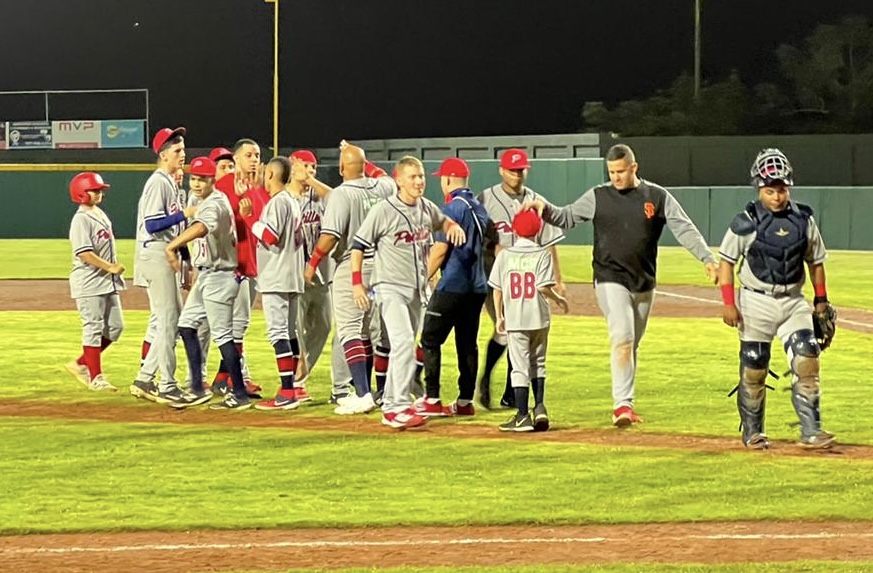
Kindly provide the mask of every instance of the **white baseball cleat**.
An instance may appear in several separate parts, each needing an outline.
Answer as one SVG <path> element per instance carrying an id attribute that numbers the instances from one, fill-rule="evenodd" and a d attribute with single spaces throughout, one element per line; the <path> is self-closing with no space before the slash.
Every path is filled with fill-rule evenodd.
<path id="1" fill-rule="evenodd" d="M 77 379 L 81 383 L 87 387 L 91 388 L 91 382 L 89 370 L 86 366 L 78 364 L 77 360 L 73 360 L 65 365 L 65 369 Z"/>
<path id="2" fill-rule="evenodd" d="M 117 392 L 118 388 L 110 383 L 101 373 L 96 376 L 90 381 L 89 386 L 90 389 L 96 391 L 102 391 Z"/>
<path id="3" fill-rule="evenodd" d="M 362 397 L 353 396 L 343 401 L 334 411 L 335 414 L 342 415 L 366 414 L 374 410 L 376 406 L 371 393 L 368 393 Z"/>

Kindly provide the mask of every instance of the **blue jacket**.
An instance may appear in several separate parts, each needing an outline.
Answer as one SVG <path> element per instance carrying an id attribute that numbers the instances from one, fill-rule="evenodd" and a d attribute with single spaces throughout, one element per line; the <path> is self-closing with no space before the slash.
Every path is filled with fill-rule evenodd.
<path id="1" fill-rule="evenodd" d="M 467 239 L 464 245 L 456 247 L 449 243 L 443 231 L 436 233 L 434 238 L 436 242 L 448 243 L 449 249 L 441 267 L 442 274 L 435 291 L 463 294 L 468 293 L 487 293 L 487 282 L 484 269 L 483 250 L 484 237 L 489 220 L 486 210 L 468 188 L 454 190 L 449 196 L 449 200 L 443 207 L 443 213 L 455 221 L 463 228 Z"/>

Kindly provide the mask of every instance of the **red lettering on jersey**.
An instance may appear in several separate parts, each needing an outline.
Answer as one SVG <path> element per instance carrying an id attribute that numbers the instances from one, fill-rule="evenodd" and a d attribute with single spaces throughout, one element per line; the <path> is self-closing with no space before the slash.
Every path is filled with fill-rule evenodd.
<path id="1" fill-rule="evenodd" d="M 317 212 L 312 211 L 308 211 L 303 214 L 302 221 L 305 224 L 320 224 L 321 220 L 321 214 Z"/>
<path id="2" fill-rule="evenodd" d="M 101 229 L 97 231 L 97 239 L 109 241 L 113 238 L 112 234 L 109 230 L 105 229 Z"/>
<path id="3" fill-rule="evenodd" d="M 413 233 L 406 231 L 401 231 L 394 234 L 395 238 L 394 243 L 395 245 L 401 242 L 408 244 L 413 244 L 418 242 L 427 241 L 430 236 L 430 231 L 426 228 L 422 228 Z"/>

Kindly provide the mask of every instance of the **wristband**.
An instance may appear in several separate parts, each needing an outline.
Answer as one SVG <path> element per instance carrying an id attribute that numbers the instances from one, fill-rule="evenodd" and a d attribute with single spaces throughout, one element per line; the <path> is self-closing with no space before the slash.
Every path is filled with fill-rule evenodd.
<path id="1" fill-rule="evenodd" d="M 815 303 L 822 302 L 828 302 L 826 284 L 814 284 Z"/>
<path id="2" fill-rule="evenodd" d="M 827 297 L 825 296 L 815 296 L 813 300 L 815 306 L 821 303 L 828 303 L 829 301 Z"/>
<path id="3" fill-rule="evenodd" d="M 735 306 L 735 292 L 733 284 L 728 284 L 720 286 L 723 301 L 724 305 L 729 306 Z"/>
<path id="4" fill-rule="evenodd" d="M 362 271 L 353 271 L 352 274 L 352 285 L 354 286 L 363 285 L 362 276 Z"/>
<path id="5" fill-rule="evenodd" d="M 364 172 L 367 177 L 374 178 L 378 178 L 387 175 L 386 171 L 378 166 L 368 161 L 365 164 Z"/>
<path id="6" fill-rule="evenodd" d="M 321 261 L 328 253 L 327 253 L 316 246 L 314 249 L 309 261 L 309 266 L 315 269 L 318 267 Z"/>

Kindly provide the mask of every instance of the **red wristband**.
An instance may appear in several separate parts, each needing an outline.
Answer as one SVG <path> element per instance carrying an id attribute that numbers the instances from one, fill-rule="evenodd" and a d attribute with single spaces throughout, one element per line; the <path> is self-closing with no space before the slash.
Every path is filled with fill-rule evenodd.
<path id="1" fill-rule="evenodd" d="M 364 172 L 367 177 L 378 178 L 387 175 L 386 171 L 378 166 L 366 160 Z"/>
<path id="2" fill-rule="evenodd" d="M 359 285 L 363 285 L 362 275 L 362 271 L 356 271 L 352 272 L 352 285 L 355 286 Z"/>
<path id="3" fill-rule="evenodd" d="M 723 301 L 724 305 L 731 306 L 735 306 L 735 292 L 733 284 L 728 284 L 720 286 Z"/>
<path id="4" fill-rule="evenodd" d="M 827 298 L 827 292 L 825 284 L 814 284 L 814 294 L 816 298 Z"/>

